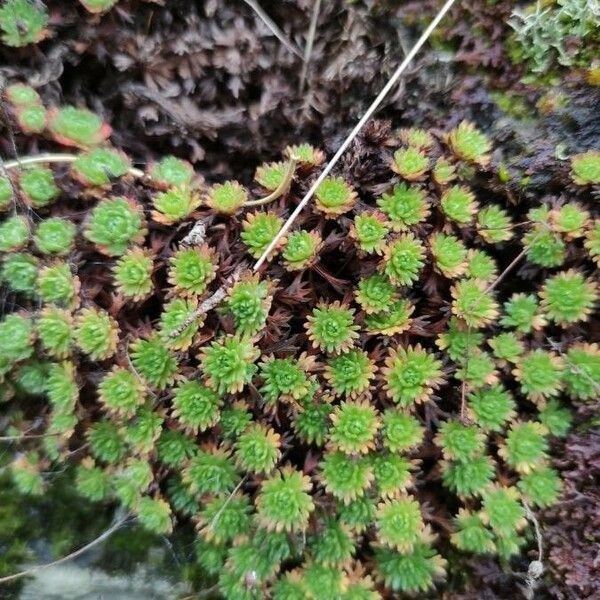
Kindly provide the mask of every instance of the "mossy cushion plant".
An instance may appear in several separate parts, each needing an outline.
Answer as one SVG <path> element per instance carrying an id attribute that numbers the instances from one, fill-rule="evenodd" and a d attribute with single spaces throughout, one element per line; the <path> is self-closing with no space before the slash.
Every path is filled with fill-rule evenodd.
<path id="1" fill-rule="evenodd" d="M 475 279 L 464 279 L 453 286 L 451 290 L 453 299 L 452 308 L 452 312 L 469 326 L 474 328 L 478 328 L 486 325 L 494 321 L 498 315 L 498 306 L 493 297 L 492 293 L 483 281 Z"/>
<path id="2" fill-rule="evenodd" d="M 360 280 L 355 291 L 355 298 L 357 302 L 367 314 L 378 313 L 389 310 L 391 304 L 398 300 L 399 294 L 398 289 L 389 280 L 385 275 L 376 273 Z"/>
<path id="3" fill-rule="evenodd" d="M 56 306 L 71 307 L 76 306 L 79 300 L 78 294 L 80 286 L 79 277 L 72 275 L 70 265 L 62 261 L 55 261 L 40 269 L 38 273 L 36 293 L 43 302 L 55 304 Z"/>
<path id="4" fill-rule="evenodd" d="M 290 358 L 276 358 L 272 355 L 259 364 L 260 369 L 259 374 L 263 382 L 259 389 L 265 401 L 271 404 L 278 402 L 291 402 L 300 400 L 307 396 L 312 385 L 308 371 L 314 368 L 314 361 L 303 354 L 298 359 Z"/>
<path id="5" fill-rule="evenodd" d="M 395 152 L 393 158 L 391 165 L 392 170 L 400 175 L 405 179 L 409 181 L 413 181 L 420 180 L 426 172 L 429 166 L 429 160 L 426 154 L 418 148 L 410 146 L 409 147 L 400 149 Z"/>
<path id="6" fill-rule="evenodd" d="M 0 176 L 0 211 L 4 211 L 8 209 L 14 200 L 15 193 L 14 191 L 13 184 L 8 177 Z"/>
<path id="7" fill-rule="evenodd" d="M 376 367 L 366 352 L 359 350 L 351 350 L 345 353 L 333 357 L 328 360 L 324 375 L 332 389 L 333 394 L 338 395 L 344 395 L 351 398 L 356 398 L 367 392 L 375 375 Z"/>
<path id="8" fill-rule="evenodd" d="M 86 109 L 69 106 L 50 109 L 48 119 L 48 128 L 55 139 L 61 144 L 83 148 L 99 145 L 109 137 L 112 131 L 110 126 L 102 121 L 100 117 Z"/>
<path id="9" fill-rule="evenodd" d="M 41 208 L 46 206 L 55 200 L 61 192 L 56 185 L 52 171 L 44 167 L 33 167 L 23 172 L 20 177 L 19 184 L 22 195 L 27 203 L 34 208 Z"/>
<path id="10" fill-rule="evenodd" d="M 441 364 L 434 355 L 417 344 L 416 346 L 400 347 L 391 350 L 385 362 L 383 373 L 385 380 L 384 387 L 389 398 L 394 402 L 404 407 L 409 407 L 416 403 L 424 402 L 430 399 L 435 391 L 444 382 Z"/>
<path id="11" fill-rule="evenodd" d="M 353 188 L 341 177 L 328 177 L 320 184 L 315 193 L 315 204 L 318 210 L 322 212 L 327 218 L 335 218 L 339 215 L 349 211 L 353 206 L 357 199 L 357 195 Z"/>
<path id="12" fill-rule="evenodd" d="M 193 381 L 185 381 L 178 384 L 173 396 L 173 414 L 185 430 L 192 433 L 196 433 L 210 428 L 218 422 L 220 413 L 220 407 L 222 403 L 222 399 L 216 392 L 200 383 Z"/>
<path id="13" fill-rule="evenodd" d="M 88 12 L 95 14 L 102 13 L 110 10 L 113 6 L 117 4 L 118 0 L 80 0 L 81 3 L 85 8 Z"/>
<path id="14" fill-rule="evenodd" d="M 101 118 L 75 107 L 54 107 L 43 116 L 44 144 L 63 143 L 75 148 L 70 168 L 41 160 L 33 167 L 10 166 L 0 179 L 0 276 L 6 289 L 6 315 L 0 319 L 0 386 L 8 436 L 25 436 L 34 422 L 41 437 L 27 437 L 10 472 L 23 497 L 43 493 L 63 472 L 86 502 L 130 512 L 139 527 L 166 537 L 176 527 L 196 525 L 197 575 L 224 598 L 313 598 L 342 600 L 441 594 L 446 567 L 455 573 L 467 553 L 505 562 L 530 548 L 525 502 L 535 511 L 561 502 L 562 476 L 551 466 L 557 438 L 568 436 L 572 424 L 593 410 L 600 381 L 600 356 L 591 325 L 598 307 L 598 286 L 592 270 L 600 255 L 592 181 L 581 185 L 557 171 L 551 197 L 538 198 L 535 182 L 514 206 L 514 187 L 491 160 L 491 140 L 471 124 L 461 123 L 445 134 L 410 128 L 365 157 L 369 173 L 360 177 L 351 169 L 329 179 L 258 271 L 251 268 L 277 234 L 326 156 L 307 143 L 287 148 L 281 161 L 263 166 L 250 190 L 265 197 L 251 200 L 247 180 L 205 186 L 190 164 L 173 157 L 156 157 L 142 173 L 121 150 L 105 145 L 109 129 Z M 35 89 L 12 86 L 4 95 L 13 116 L 26 106 L 44 107 Z M 42 197 L 22 182 L 35 167 L 52 194 Z M 297 163 L 288 193 L 268 198 L 289 173 L 290 160 Z M 392 172 L 385 146 L 400 150 Z M 34 131 L 16 118 L 24 136 Z"/>
<path id="15" fill-rule="evenodd" d="M 322 471 L 320 476 L 325 489 L 336 498 L 346 504 L 365 494 L 366 490 L 371 484 L 374 478 L 372 466 L 367 456 L 358 458 L 340 451 L 325 453 L 321 466 Z"/>
<path id="16" fill-rule="evenodd" d="M 379 420 L 377 411 L 366 402 L 354 401 L 343 401 L 332 413 L 331 418 L 333 423 L 329 437 L 332 448 L 338 449 L 347 454 L 365 454 L 374 448 L 375 436 L 379 427 Z"/>
<path id="17" fill-rule="evenodd" d="M 36 327 L 40 343 L 46 353 L 53 357 L 60 358 L 64 358 L 70 353 L 74 339 L 74 321 L 71 312 L 59 308 L 48 306 L 39 313 L 36 320 Z"/>
<path id="18" fill-rule="evenodd" d="M 40 222 L 35 231 L 33 238 L 34 244 L 39 251 L 44 254 L 62 256 L 68 254 L 73 247 L 77 230 L 75 225 L 64 218 L 55 217 L 46 219 Z"/>
<path id="19" fill-rule="evenodd" d="M 158 323 L 159 336 L 166 347 L 172 350 L 186 350 L 191 346 L 198 331 L 202 325 L 202 321 L 201 317 L 194 317 L 194 314 L 197 309 L 197 299 L 175 298 L 165 304 Z"/>
<path id="20" fill-rule="evenodd" d="M 19 215 L 15 215 L 8 218 L 0 224 L 0 252 L 8 252 L 21 249 L 28 243 L 30 236 L 31 226 L 25 218 Z"/>
<path id="21" fill-rule="evenodd" d="M 166 224 L 173 224 L 189 218 L 194 210 L 200 205 L 201 201 L 199 195 L 187 186 L 180 186 L 158 193 L 153 200 L 154 211 L 152 213 L 153 220 L 159 223 Z"/>
<path id="22" fill-rule="evenodd" d="M 73 176 L 85 185 L 90 186 L 105 186 L 111 183 L 111 181 L 126 174 L 131 166 L 129 158 L 122 152 L 106 147 L 100 147 L 91 150 L 78 156 L 72 166 Z"/>
<path id="23" fill-rule="evenodd" d="M 208 386 L 220 393 L 228 392 L 229 393 L 240 392 L 256 372 L 258 367 L 254 364 L 260 353 L 254 345 L 253 340 L 230 335 L 215 341 L 208 346 L 204 348 L 199 358 Z"/>
<path id="24" fill-rule="evenodd" d="M 235 445 L 235 457 L 239 468 L 245 472 L 258 473 L 269 473 L 276 465 L 280 457 L 280 436 L 271 429 L 258 425 L 251 425 L 240 435 Z"/>
<path id="25" fill-rule="evenodd" d="M 305 530 L 308 524 L 308 519 L 314 508 L 314 504 L 309 493 L 311 486 L 310 479 L 301 473 L 289 467 L 284 467 L 263 482 L 257 498 L 256 506 L 258 522 L 268 530 L 293 532 Z"/>
<path id="26" fill-rule="evenodd" d="M 513 373 L 520 385 L 521 391 L 534 401 L 543 402 L 546 398 L 558 395 L 562 387 L 562 371 L 564 367 L 564 360 L 555 354 L 538 348 L 524 355 L 514 368 Z"/>
<path id="27" fill-rule="evenodd" d="M 569 348 L 564 358 L 565 362 L 565 369 L 563 373 L 563 380 L 566 391 L 572 397 L 581 400 L 591 400 L 597 395 L 600 388 L 600 347 L 596 344 L 579 343 L 574 345 Z"/>
<path id="28" fill-rule="evenodd" d="M 15 115 L 20 128 L 26 133 L 41 133 L 46 128 L 47 122 L 47 109 L 40 103 L 35 103 L 15 108 Z"/>
<path id="29" fill-rule="evenodd" d="M 455 185 L 445 191 L 440 200 L 440 205 L 443 212 L 448 219 L 459 224 L 467 224 L 471 222 L 478 207 L 473 193 L 467 188 L 463 186 L 457 186 Z"/>
<path id="30" fill-rule="evenodd" d="M 566 256 L 566 245 L 564 241 L 560 236 L 549 229 L 544 225 L 532 227 L 525 235 L 523 239 L 525 246 L 527 250 L 528 258 L 534 264 L 544 267 L 559 267 L 564 263 Z"/>
<path id="31" fill-rule="evenodd" d="M 125 297 L 134 300 L 140 300 L 147 296 L 153 289 L 152 275 L 154 267 L 154 260 L 151 252 L 139 247 L 134 247 L 120 257 L 113 267 L 113 273 L 114 283 L 117 291 Z"/>
<path id="32" fill-rule="evenodd" d="M 318 257 L 318 252 L 322 243 L 322 238 L 317 232 L 300 230 L 292 233 L 288 236 L 282 255 L 286 269 L 292 271 L 305 269 L 313 265 L 316 261 Z"/>
<path id="33" fill-rule="evenodd" d="M 403 183 L 394 186 L 392 190 L 382 195 L 376 202 L 382 211 L 388 218 L 392 228 L 395 231 L 404 231 L 426 220 L 430 213 L 429 204 L 427 200 L 425 191 L 420 187 Z"/>
<path id="34" fill-rule="evenodd" d="M 460 159 L 477 164 L 485 167 L 489 163 L 490 157 L 488 153 L 491 148 L 491 144 L 488 138 L 474 126 L 474 124 L 463 120 L 459 125 L 449 132 L 446 139 L 449 146 L 453 153 Z"/>
<path id="35" fill-rule="evenodd" d="M 268 212 L 257 212 L 248 214 L 242 224 L 243 230 L 240 235 L 241 239 L 248 249 L 248 253 L 254 258 L 259 258 L 274 238 L 284 221 L 276 214 Z M 285 237 L 283 241 L 278 243 L 278 248 L 285 243 Z"/>
<path id="36" fill-rule="evenodd" d="M 141 338 L 134 341 L 129 348 L 132 363 L 140 376 L 148 385 L 159 389 L 163 389 L 176 380 L 177 372 L 177 358 L 164 345 L 157 334 L 145 339 Z"/>
<path id="37" fill-rule="evenodd" d="M 347 352 L 358 336 L 358 326 L 354 324 L 354 310 L 337 302 L 330 305 L 321 305 L 314 309 L 312 313 L 307 319 L 306 328 L 308 332 L 308 336 L 314 347 L 330 353 Z"/>
<path id="38" fill-rule="evenodd" d="M 542 309 L 547 319 L 561 325 L 565 326 L 569 324 L 587 320 L 597 304 L 599 298 L 598 287 L 596 283 L 587 279 L 580 273 L 574 270 L 570 270 L 565 272 L 561 272 L 546 280 L 540 294 Z"/>
<path id="39" fill-rule="evenodd" d="M 455 236 L 439 233 L 432 236 L 430 243 L 430 249 L 435 261 L 435 268 L 442 274 L 449 278 L 455 278 L 464 274 L 467 270 L 469 266 L 467 259 L 467 250 L 463 243 Z"/>
<path id="40" fill-rule="evenodd" d="M 92 359 L 101 360 L 108 358 L 114 354 L 116 350 L 118 340 L 119 328 L 116 322 L 109 314 L 104 311 L 92 308 L 87 308 L 80 311 L 77 317 L 76 322 L 75 339 L 80 349 Z"/>
<path id="41" fill-rule="evenodd" d="M 271 192 L 277 189 L 284 181 L 288 165 L 286 162 L 272 162 L 274 163 L 262 164 L 256 170 L 255 175 L 255 179 L 262 187 Z"/>
<path id="42" fill-rule="evenodd" d="M 7 257 L 4 261 L 0 269 L 0 279 L 7 287 L 11 291 L 31 296 L 35 294 L 37 276 L 39 263 L 37 259 L 29 254 L 25 253 L 15 253 Z"/>
<path id="43" fill-rule="evenodd" d="M 390 229 L 383 214 L 375 212 L 367 212 L 365 211 L 355 217 L 350 233 L 351 237 L 355 240 L 359 248 L 366 253 L 371 253 L 382 254 L 386 244 L 386 238 Z"/>
<path id="44" fill-rule="evenodd" d="M 124 254 L 130 244 L 135 244 L 143 241 L 146 233 L 145 222 L 141 207 L 135 201 L 122 197 L 103 200 L 93 209 L 85 226 L 84 235 L 88 240 L 94 243 L 99 251 L 110 256 L 120 255 Z"/>
<path id="45" fill-rule="evenodd" d="M 229 181 L 222 184 L 216 184 L 209 190 L 206 200 L 206 204 L 216 212 L 226 215 L 231 215 L 238 211 L 244 204 L 248 198 L 248 193 L 246 189 L 236 181 Z"/>
<path id="46" fill-rule="evenodd" d="M 590 150 L 588 151 L 571 157 L 571 175 L 574 182 L 579 185 L 587 185 L 600 183 L 600 151 L 596 150 Z"/>
<path id="47" fill-rule="evenodd" d="M 432 179 L 435 184 L 439 186 L 445 186 L 456 179 L 456 166 L 445 157 L 440 157 L 435 164 L 432 171 Z"/>
<path id="48" fill-rule="evenodd" d="M 480 209 L 477 215 L 477 232 L 485 242 L 491 244 L 498 243 L 509 240 L 513 237 L 512 222 L 506 210 L 499 206 L 494 204 L 488 204 Z"/>
<path id="49" fill-rule="evenodd" d="M 7 86 L 4 92 L 7 100 L 14 106 L 26 106 L 41 103 L 41 98 L 38 92 L 32 87 L 23 83 L 17 82 Z"/>
<path id="50" fill-rule="evenodd" d="M 114 412 L 120 415 L 127 416 L 133 416 L 139 406 L 143 404 L 146 396 L 146 389 L 144 385 L 137 376 L 127 369 L 115 366 L 111 371 L 104 376 L 98 386 L 98 396 L 100 401 L 109 412 Z"/>
<path id="51" fill-rule="evenodd" d="M 273 286 L 265 281 L 260 281 L 257 276 L 245 275 L 230 289 L 227 303 L 227 307 L 234 320 L 236 331 L 242 335 L 252 335 L 258 332 L 265 324 L 272 300 Z"/>
<path id="52" fill-rule="evenodd" d="M 6 0 L 0 8 L 0 29 L 2 33 L 2 40 L 4 44 L 13 47 L 20 47 L 39 42 L 50 34 L 47 28 L 48 20 L 48 16 L 45 5 L 36 3 L 31 0 Z"/>
<path id="53" fill-rule="evenodd" d="M 185 296 L 197 296 L 203 294 L 206 290 L 210 282 L 215 278 L 216 268 L 213 251 L 206 245 L 190 248 L 182 248 L 175 252 L 169 260 L 170 266 L 169 265 L 168 278 L 169 282 L 180 295 Z"/>
<path id="54" fill-rule="evenodd" d="M 420 240 L 415 238 L 413 234 L 403 234 L 387 245 L 384 254 L 384 258 L 380 268 L 389 278 L 391 282 L 397 285 L 409 286 L 417 280 L 421 271 L 425 264 L 424 260 L 425 254 L 423 246 Z"/>

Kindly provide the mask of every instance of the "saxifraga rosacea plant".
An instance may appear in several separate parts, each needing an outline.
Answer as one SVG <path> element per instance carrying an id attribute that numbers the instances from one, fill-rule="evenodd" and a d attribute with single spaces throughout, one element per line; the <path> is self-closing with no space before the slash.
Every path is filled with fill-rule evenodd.
<path id="1" fill-rule="evenodd" d="M 39 494 L 52 483 L 52 470 L 74 469 L 77 492 L 92 502 L 118 502 L 151 532 L 166 534 L 185 520 L 195 524 L 198 567 L 225 599 L 371 599 L 423 593 L 442 583 L 447 569 L 467 553 L 494 555 L 507 562 L 529 542 L 525 503 L 535 509 L 556 503 L 563 485 L 551 462 L 552 439 L 565 435 L 575 412 L 583 416 L 596 407 L 600 385 L 600 350 L 585 328 L 598 307 L 599 209 L 591 194 L 597 184 L 596 151 L 573 157 L 567 196 L 528 206 L 523 220 L 495 194 L 493 204 L 481 189 L 494 172 L 491 139 L 466 121 L 444 134 L 408 128 L 398 134 L 392 159 L 382 158 L 377 194 L 343 169 L 322 183 L 315 198 L 256 274 L 249 269 L 279 230 L 291 205 L 325 157 L 307 144 L 287 149 L 282 162 L 262 165 L 255 173 L 263 198 L 253 198 L 254 184 L 231 181 L 205 184 L 188 163 L 168 156 L 139 171 L 124 154 L 107 145 L 110 127 L 90 112 L 72 107 L 43 107 L 37 93 L 23 85 L 8 87 L 7 100 L 17 115 L 23 106 L 37 106 L 47 112 L 38 130 L 55 142 L 82 149 L 75 161 L 56 155 L 49 164 L 9 165 L 9 178 L 0 177 L 0 273 L 12 310 L 0 320 L 0 391 L 12 432 L 43 426 L 43 442 L 28 441 L 9 469 L 22 494 Z M 515 257 L 527 265 L 526 278 L 501 276 Z M 23 400 L 35 395 L 39 416 L 20 410 Z M 40 14 L 31 22 L 31 36 L 41 36 L 44 20 Z M 69 204 L 84 198 L 82 216 L 70 218 Z M 89 10 L 105 10 L 111 3 L 88 2 Z M 31 221 L 29 207 L 35 207 L 40 221 Z"/>

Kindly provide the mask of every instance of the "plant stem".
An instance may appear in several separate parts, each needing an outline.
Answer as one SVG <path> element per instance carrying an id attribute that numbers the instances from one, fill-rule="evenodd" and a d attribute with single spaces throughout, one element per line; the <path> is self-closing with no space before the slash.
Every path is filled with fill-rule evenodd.
<path id="1" fill-rule="evenodd" d="M 270 194 L 262 198 L 255 200 L 246 201 L 243 206 L 259 206 L 267 204 L 277 199 L 288 191 L 292 181 L 299 158 L 295 156 L 291 156 L 288 165 L 284 178 L 276 189 Z"/>
<path id="2" fill-rule="evenodd" d="M 256 14 L 260 19 L 283 45 L 292 53 L 302 59 L 303 59 L 301 51 L 287 38 L 283 32 L 255 0 L 243 0 Z"/>
<path id="3" fill-rule="evenodd" d="M 33 574 L 37 572 L 63 563 L 78 557 L 86 552 L 93 547 L 101 543 L 107 539 L 127 522 L 131 515 L 128 515 L 114 524 L 99 536 L 89 543 L 68 555 L 52 562 L 40 565 L 37 565 L 23 571 L 11 575 L 5 576 L 0 578 L 0 584 L 15 580 Z"/>
<path id="4" fill-rule="evenodd" d="M 75 154 L 63 153 L 49 153 L 33 156 L 29 156 L 5 162 L 4 166 L 7 170 L 38 163 L 72 163 L 79 157 Z M 133 167 L 131 167 L 128 173 L 137 178 L 141 178 L 145 177 L 145 173 L 141 170 Z"/>
<path id="5" fill-rule="evenodd" d="M 48 153 L 38 155 L 25 157 L 9 161 L 2 163 L 5 170 L 17 169 L 29 165 L 44 163 L 44 164 L 55 163 L 73 163 L 78 157 L 78 155 L 69 153 Z M 246 201 L 243 206 L 260 206 L 272 202 L 287 192 L 291 184 L 297 164 L 299 161 L 298 157 L 292 156 L 289 161 L 287 170 L 283 180 L 277 188 L 267 196 L 254 200 Z M 133 177 L 141 179 L 150 179 L 149 175 L 140 169 L 131 166 L 128 171 Z"/>
<path id="6" fill-rule="evenodd" d="M 317 25 L 321 4 L 321 0 L 315 0 L 311 17 L 306 43 L 302 68 L 299 85 L 299 93 L 302 94 L 305 84 L 313 48 Z"/>
<path id="7" fill-rule="evenodd" d="M 520 261 L 527 253 L 527 249 L 524 248 L 497 278 L 485 289 L 484 294 L 493 290 L 504 278 Z"/>

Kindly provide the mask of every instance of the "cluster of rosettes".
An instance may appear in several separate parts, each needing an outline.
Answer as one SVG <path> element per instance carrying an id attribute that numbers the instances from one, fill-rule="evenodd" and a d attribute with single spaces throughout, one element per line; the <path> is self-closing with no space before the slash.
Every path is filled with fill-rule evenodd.
<path id="1" fill-rule="evenodd" d="M 289 214 L 289 199 L 306 188 L 306 177 L 325 161 L 322 153 L 306 144 L 287 148 L 284 162 L 261 165 L 256 172 L 259 199 L 235 180 L 207 186 L 187 162 L 169 156 L 139 172 L 125 155 L 105 143 L 111 129 L 93 114 L 73 107 L 46 110 L 33 90 L 17 84 L 6 90 L 16 121 L 26 102 L 45 111 L 41 131 L 52 140 L 84 150 L 66 166 L 27 162 L 0 179 L 2 282 L 15 309 L 0 321 L 0 391 L 17 433 L 29 427 L 18 404 L 29 395 L 40 399 L 46 435 L 11 464 L 15 481 L 22 493 L 41 494 L 51 465 L 74 462 L 72 448 L 85 445 L 74 471 L 78 493 L 92 501 L 118 500 L 150 531 L 169 534 L 175 520 L 192 519 L 197 527 L 197 561 L 226 599 L 377 599 L 389 594 L 426 592 L 444 577 L 446 562 L 438 553 L 439 523 L 420 494 L 430 480 L 439 481 L 462 505 L 454 517 L 451 543 L 464 552 L 491 553 L 508 560 L 525 544 L 525 501 L 535 509 L 555 503 L 562 485 L 549 460 L 550 439 L 566 435 L 572 415 L 564 400 L 583 406 L 597 400 L 600 383 L 600 349 L 581 328 L 596 309 L 599 293 L 593 270 L 600 254 L 600 230 L 589 191 L 600 182 L 595 151 L 572 158 L 572 202 L 549 200 L 518 223 L 500 203 L 479 197 L 469 182 L 494 175 L 490 165 L 491 142 L 471 124 L 463 122 L 442 138 L 418 129 L 401 130 L 393 156 L 386 157 L 388 188 L 375 198 L 341 176 L 325 178 L 301 223 L 282 239 L 259 274 L 232 262 L 232 256 L 260 258 Z M 502 277 L 500 267 L 521 256 L 532 284 Z M 425 474 L 420 458 L 440 457 L 433 470 Z M 548 262 L 558 242 L 564 249 L 560 261 Z M 346 257 L 337 264 L 327 257 L 342 248 Z"/>

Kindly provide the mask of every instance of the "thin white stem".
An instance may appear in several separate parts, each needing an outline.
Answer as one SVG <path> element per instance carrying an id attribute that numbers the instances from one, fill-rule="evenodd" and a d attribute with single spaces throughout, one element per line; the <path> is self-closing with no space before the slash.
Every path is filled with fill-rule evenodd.
<path id="1" fill-rule="evenodd" d="M 252 206 L 259 206 L 267 204 L 277 199 L 289 191 L 298 161 L 298 157 L 292 155 L 288 163 L 283 179 L 274 191 L 265 197 L 259 199 L 246 201 L 244 204 L 245 207 Z"/>
<path id="2" fill-rule="evenodd" d="M 15 169 L 34 164 L 67 163 L 73 163 L 78 157 L 78 155 L 66 153 L 51 153 L 25 157 L 9 161 L 3 163 L 3 169 L 8 170 Z M 291 184 L 299 158 L 295 156 L 291 156 L 284 178 L 278 187 L 266 197 L 255 200 L 250 200 L 244 203 L 245 207 L 260 206 L 271 202 L 287 192 Z M 132 166 L 128 171 L 134 178 L 150 180 L 150 176 L 143 171 Z"/>
<path id="3" fill-rule="evenodd" d="M 124 525 L 130 519 L 130 514 L 114 524 L 102 534 L 89 543 L 66 556 L 46 564 L 37 565 L 20 572 L 0 578 L 0 584 L 15 580 L 25 576 L 31 575 L 41 570 L 56 566 L 63 563 L 74 559 L 83 554 L 95 546 L 103 542 Z"/>
<path id="4" fill-rule="evenodd" d="M 346 150 L 354 140 L 398 81 L 410 63 L 456 0 L 447 0 L 436 16 L 417 41 L 397 69 L 354 128 L 346 138 L 333 157 L 329 162 L 274 238 L 265 251 L 252 268 L 257 271 L 277 245 L 282 236 L 287 232 L 295 220 L 310 200 L 319 186 L 332 170 Z"/>
<path id="5" fill-rule="evenodd" d="M 302 68 L 299 85 L 299 93 L 302 93 L 305 85 L 307 75 L 315 38 L 319 13 L 320 15 L 321 0 L 315 0 L 307 37 Z"/>
<path id="6" fill-rule="evenodd" d="M 5 162 L 4 167 L 8 170 L 18 168 L 29 165 L 43 163 L 47 164 L 54 163 L 73 163 L 78 157 L 78 155 L 66 153 L 51 153 L 25 157 Z M 128 173 L 137 178 L 141 178 L 145 176 L 145 174 L 142 170 L 132 167 L 131 167 Z"/>
<path id="7" fill-rule="evenodd" d="M 252 8 L 252 9 L 274 35 L 290 52 L 302 59 L 304 58 L 300 50 L 287 38 L 283 32 L 255 0 L 244 0 L 245 3 Z"/>
<path id="8" fill-rule="evenodd" d="M 213 518 L 210 523 L 208 529 L 212 531 L 220 519 L 221 515 L 233 498 L 237 492 L 241 487 L 244 483 L 248 475 L 245 475 L 236 486 L 218 511 Z"/>

